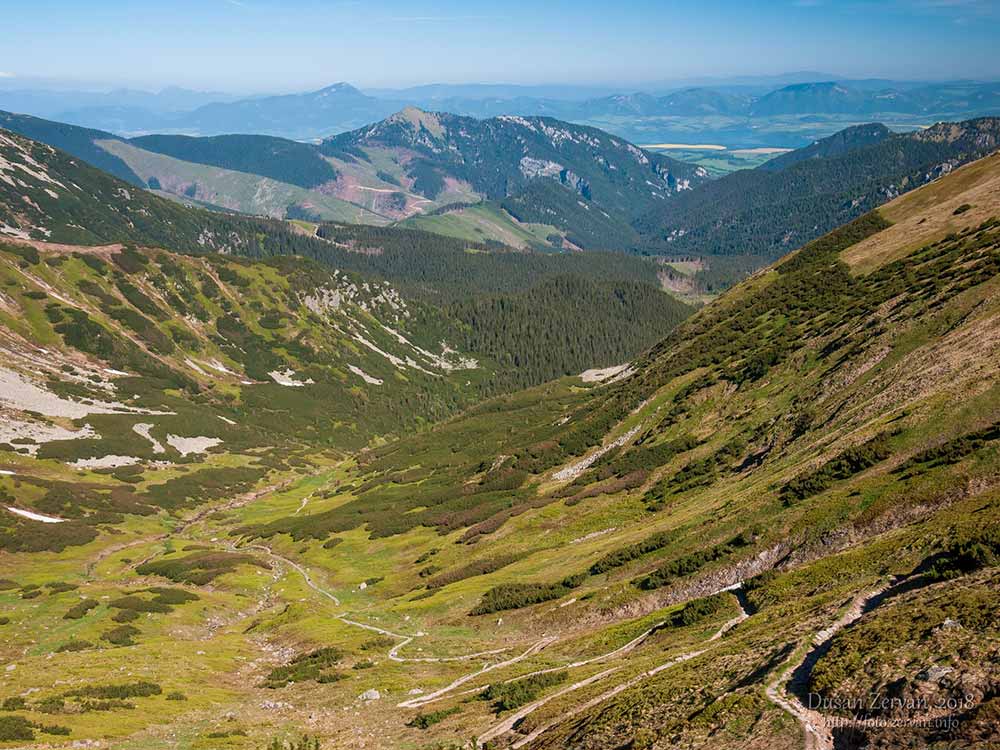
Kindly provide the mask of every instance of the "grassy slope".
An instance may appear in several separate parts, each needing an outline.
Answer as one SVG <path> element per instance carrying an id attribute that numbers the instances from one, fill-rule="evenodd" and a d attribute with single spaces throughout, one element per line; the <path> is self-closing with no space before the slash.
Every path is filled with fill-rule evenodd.
<path id="1" fill-rule="evenodd" d="M 414 215 L 400 224 L 405 227 L 427 231 L 476 242 L 493 241 L 517 248 L 549 246 L 548 237 L 562 234 L 555 226 L 538 224 L 523 224 L 512 219 L 506 212 L 492 204 L 472 206 L 436 215 Z"/>
<path id="2" fill-rule="evenodd" d="M 875 220 L 807 249 L 782 270 L 764 271 L 710 305 L 640 362 L 638 374 L 615 385 L 589 386 L 572 377 L 490 402 L 424 433 L 360 455 L 243 506 L 220 510 L 166 540 L 154 536 L 171 521 L 157 517 L 131 520 L 122 535 L 54 555 L 7 555 L 3 574 L 22 585 L 66 578 L 83 584 L 81 592 L 24 599 L 17 588 L 0 594 L 11 621 L 5 646 L 19 668 L 0 677 L 3 695 L 53 695 L 55 679 L 103 683 L 121 680 L 118 666 L 188 694 L 188 702 L 136 699 L 145 710 L 53 715 L 21 711 L 35 721 L 68 725 L 74 738 L 108 734 L 137 747 L 215 747 L 208 734 L 238 727 L 226 746 L 252 748 L 291 728 L 317 732 L 334 748 L 351 744 L 359 730 L 399 749 L 459 743 L 497 722 L 486 701 L 469 700 L 460 691 L 605 654 L 662 621 L 670 622 L 620 659 L 571 667 L 567 682 L 542 694 L 551 700 L 526 717 L 516 732 L 547 728 L 530 747 L 653 747 L 658 737 L 696 747 L 800 747 L 802 729 L 763 693 L 790 654 L 835 619 L 846 603 L 891 574 L 905 575 L 950 543 L 999 525 L 998 446 L 990 440 L 948 462 L 892 472 L 924 448 L 997 422 L 997 226 L 982 229 L 970 210 L 949 219 L 961 236 L 912 252 L 893 266 L 902 246 Z M 104 608 L 67 624 L 59 613 L 77 596 L 139 589 L 153 581 L 136 575 L 136 560 L 183 557 L 182 547 L 197 542 L 219 551 L 248 533 L 307 570 L 313 583 L 338 597 L 340 605 L 310 589 L 299 572 L 257 548 L 244 547 L 273 570 L 244 566 L 197 590 L 204 601 L 143 619 L 137 646 L 44 656 L 72 632 L 93 640 L 110 625 Z M 557 639 L 535 655 L 470 680 L 422 710 L 459 709 L 425 731 L 405 725 L 419 710 L 398 708 L 413 689 L 438 690 L 490 660 L 396 663 L 371 633 L 331 617 L 331 613 L 417 638 L 398 652 L 403 656 L 459 655 L 503 647 L 514 657 L 546 634 Z M 552 583 L 660 530 L 670 535 L 658 548 L 595 574 L 548 603 L 479 617 L 467 615 L 489 588 L 506 583 Z M 782 500 L 784 484 L 883 432 L 889 455 L 803 499 Z M 279 690 L 257 687 L 270 667 L 320 645 L 341 648 L 340 681 L 322 684 L 307 680 Z M 861 619 L 871 625 L 927 600 L 940 621 L 965 593 L 991 584 L 990 570 L 923 588 Z M 936 210 L 914 200 L 928 190 L 958 201 L 996 174 L 995 165 L 970 179 L 974 165 L 884 209 L 899 224 Z M 730 593 L 674 621 L 681 604 L 777 564 L 777 573 L 756 579 L 747 596 L 753 614 L 719 640 L 706 640 L 739 611 Z M 656 590 L 645 591 L 630 583 L 671 561 L 734 540 L 716 559 Z M 630 436 L 574 483 L 554 476 L 606 437 Z M 504 555 L 520 557 L 497 570 L 427 590 L 426 566 L 448 574 Z M 858 647 L 870 662 L 855 678 L 862 689 L 877 688 L 871 677 L 890 656 L 889 648 L 846 640 L 837 655 Z M 876 231 L 843 252 L 871 243 L 853 277 L 836 260 L 844 244 Z M 931 640 L 899 644 L 937 660 L 942 652 Z M 665 458 L 650 449 L 686 437 L 695 438 Z M 704 652 L 646 678 L 641 676 L 677 655 Z M 974 668 L 960 652 L 950 662 L 962 675 Z M 101 549 L 132 542 L 136 546 L 101 558 Z M 360 705 L 358 696 L 372 687 L 381 699 Z M 630 490 L 612 483 L 644 471 Z M 279 717 L 264 701 L 289 703 Z M 590 676 L 595 681 L 556 695 Z"/>
<path id="3" fill-rule="evenodd" d="M 129 143 L 105 140 L 95 142 L 102 148 L 124 161 L 146 183 L 155 178 L 167 193 L 196 198 L 202 202 L 242 213 L 284 218 L 290 205 L 299 205 L 323 220 L 382 225 L 386 219 L 363 208 L 320 192 L 250 173 L 190 162 L 139 148 Z"/>

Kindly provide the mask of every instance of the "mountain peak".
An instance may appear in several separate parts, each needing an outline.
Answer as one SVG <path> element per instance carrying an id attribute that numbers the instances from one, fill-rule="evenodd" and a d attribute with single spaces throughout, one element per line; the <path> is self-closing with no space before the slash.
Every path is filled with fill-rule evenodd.
<path id="1" fill-rule="evenodd" d="M 363 96 L 360 90 L 346 82 L 336 82 L 315 92 L 317 95 L 340 94 L 346 94 Z"/>
<path id="2" fill-rule="evenodd" d="M 414 106 L 406 106 L 401 110 L 387 118 L 387 122 L 398 124 L 407 124 L 417 131 L 423 128 L 437 137 L 441 136 L 444 130 L 438 114 L 426 111 Z"/>

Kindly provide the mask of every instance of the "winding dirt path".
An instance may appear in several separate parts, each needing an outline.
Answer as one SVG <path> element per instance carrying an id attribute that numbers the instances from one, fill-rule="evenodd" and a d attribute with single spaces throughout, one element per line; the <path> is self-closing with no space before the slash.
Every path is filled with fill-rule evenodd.
<path id="1" fill-rule="evenodd" d="M 221 505 L 208 505 L 186 520 L 182 520 L 174 530 L 141 537 L 125 542 L 109 546 L 102 549 L 92 559 L 88 561 L 84 569 L 87 576 L 92 577 L 95 569 L 102 561 L 123 550 L 142 545 L 164 540 L 181 533 L 213 513 L 237 508 L 250 503 L 266 495 L 283 489 L 294 483 L 298 478 L 292 476 L 274 484 L 244 493 Z M 151 558 L 145 560 L 132 563 L 130 567 L 134 568 Z"/>
<path id="2" fill-rule="evenodd" d="M 512 744 L 511 748 L 520 748 L 535 740 L 545 732 L 569 718 L 597 705 L 632 687 L 642 681 L 671 667 L 697 657 L 708 651 L 707 647 L 683 653 L 626 681 L 583 703 L 563 713 L 557 718 L 541 726 Z M 519 721 L 550 701 L 598 681 L 618 671 L 621 667 L 612 667 L 566 687 L 525 706 L 488 730 L 477 738 L 477 747 L 511 731 Z M 663 624 L 655 626 L 621 648 L 599 657 L 567 666 L 576 666 L 610 658 L 619 658 L 625 655 Z M 737 595 L 740 613 L 722 625 L 705 643 L 711 643 L 721 639 L 724 634 L 749 617 L 741 597 Z"/>
<path id="3" fill-rule="evenodd" d="M 418 708 L 452 691 L 456 688 L 475 678 L 491 671 L 509 666 L 519 662 L 537 653 L 557 640 L 555 637 L 546 637 L 535 643 L 519 655 L 504 661 L 489 664 L 476 671 L 457 678 L 447 686 L 431 693 L 401 702 L 397 706 L 403 708 Z"/>
<path id="4" fill-rule="evenodd" d="M 765 693 L 771 701 L 795 717 L 803 727 L 805 738 L 805 750 L 834 750 L 834 739 L 825 716 L 803 704 L 800 698 L 787 690 L 788 683 L 795 677 L 800 681 L 807 680 L 812 667 L 821 655 L 826 652 L 834 635 L 880 604 L 890 588 L 888 581 L 874 589 L 857 595 L 840 617 L 813 637 L 811 647 L 807 649 L 800 659 L 792 661 L 773 681 L 766 686 Z"/>
<path id="5" fill-rule="evenodd" d="M 469 660 L 497 654 L 511 650 L 508 647 L 448 657 L 403 657 L 398 654 L 399 650 L 412 642 L 422 634 L 412 635 L 405 635 L 377 626 L 352 620 L 343 614 L 334 614 L 335 619 L 347 625 L 401 640 L 386 654 L 390 660 L 401 663 L 416 662 L 434 663 Z M 304 567 L 286 557 L 278 554 L 264 544 L 245 544 L 241 545 L 232 545 L 231 550 L 254 550 L 263 553 L 295 570 L 310 589 L 340 606 L 341 602 L 334 594 L 316 583 Z M 492 669 L 519 661 L 526 656 L 523 655 L 512 660 L 491 665 L 461 679 L 467 680 Z"/>
<path id="6" fill-rule="evenodd" d="M 609 652 L 585 659 L 554 667 L 539 669 L 504 680 L 504 684 L 535 676 L 582 667 L 590 664 L 599 663 L 626 655 L 642 643 L 654 632 L 666 625 L 666 621 L 660 621 L 627 643 Z M 490 685 L 486 684 L 460 692 L 458 695 L 466 695 L 480 693 L 487 689 Z M 429 700 L 425 700 L 422 705 L 447 697 L 444 693 Z"/>

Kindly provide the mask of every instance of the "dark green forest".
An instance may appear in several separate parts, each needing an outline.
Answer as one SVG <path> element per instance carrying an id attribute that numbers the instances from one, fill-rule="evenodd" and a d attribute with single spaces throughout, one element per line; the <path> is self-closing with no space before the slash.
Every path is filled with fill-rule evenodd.
<path id="1" fill-rule="evenodd" d="M 508 295 L 474 298 L 449 306 L 448 311 L 465 324 L 464 349 L 484 353 L 500 366 L 495 379 L 506 388 L 519 388 L 581 371 L 588 368 L 622 363 L 653 344 L 692 313 L 691 308 L 646 284 L 632 281 L 607 282 L 560 275 L 524 292 Z"/>

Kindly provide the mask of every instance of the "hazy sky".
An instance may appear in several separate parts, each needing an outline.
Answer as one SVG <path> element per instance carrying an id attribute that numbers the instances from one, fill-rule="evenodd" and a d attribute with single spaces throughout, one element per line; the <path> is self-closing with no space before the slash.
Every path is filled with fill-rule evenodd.
<path id="1" fill-rule="evenodd" d="M 943 78 L 1000 78 L 1000 0 L 772 0 L 673 2 L 669 0 L 509 0 L 489 3 L 463 0 L 2 0 L 3 43 L 0 47 L 0 77 L 43 77 L 146 87 L 170 85 L 233 91 L 299 91 L 343 80 L 362 86 L 391 86 L 433 82 L 578 83 L 639 83 L 699 76 L 723 76 L 814 70 L 850 77 Z"/>

